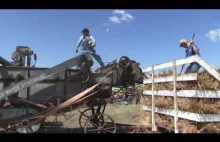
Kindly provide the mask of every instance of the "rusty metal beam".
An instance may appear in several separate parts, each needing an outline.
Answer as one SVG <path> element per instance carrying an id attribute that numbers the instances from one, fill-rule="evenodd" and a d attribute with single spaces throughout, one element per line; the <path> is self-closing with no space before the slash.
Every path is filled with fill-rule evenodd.
<path id="1" fill-rule="evenodd" d="M 64 108 L 72 104 L 77 101 L 84 96 L 96 88 L 99 84 L 100 83 L 96 84 L 82 92 L 68 100 L 64 102 L 50 111 L 45 114 L 44 117 L 42 117 L 38 119 L 31 123 L 31 125 L 34 125 L 40 122 L 45 118 L 49 116 L 54 114 Z"/>
<path id="2" fill-rule="evenodd" d="M 19 100 L 26 103 L 31 104 L 38 107 L 45 109 L 47 109 L 47 106 L 40 104 L 34 102 L 29 100 L 20 98 Z"/>

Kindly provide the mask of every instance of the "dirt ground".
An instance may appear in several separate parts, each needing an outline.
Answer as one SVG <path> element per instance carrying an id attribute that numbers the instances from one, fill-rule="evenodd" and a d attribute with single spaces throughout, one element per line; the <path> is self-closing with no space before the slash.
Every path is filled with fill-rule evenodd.
<path id="1" fill-rule="evenodd" d="M 109 115 L 114 121 L 116 123 L 124 124 L 139 125 L 147 125 L 143 123 L 145 113 L 141 108 L 142 104 L 133 104 L 125 105 L 122 103 L 116 107 L 112 106 L 114 105 L 109 105 L 106 107 L 105 114 Z M 79 128 L 79 120 L 80 112 L 79 112 L 76 110 L 75 110 L 70 113 L 66 114 L 66 118 L 67 117 L 73 116 L 71 118 L 65 121 L 62 127 L 65 128 Z M 59 120 L 63 121 L 64 119 L 63 115 L 62 117 L 58 117 L 58 122 Z M 54 118 L 50 117 L 49 119 L 51 122 Z M 77 109 L 81 111 L 86 110 L 84 109 Z"/>
<path id="2" fill-rule="evenodd" d="M 116 124 L 117 123 L 125 124 L 138 125 L 146 125 L 143 122 L 145 112 L 141 109 L 141 105 L 140 104 L 136 105 L 137 104 L 134 104 L 130 105 L 119 105 L 119 107 L 118 108 L 114 107 L 108 107 L 106 111 L 106 115 L 107 114 L 113 118 Z"/>

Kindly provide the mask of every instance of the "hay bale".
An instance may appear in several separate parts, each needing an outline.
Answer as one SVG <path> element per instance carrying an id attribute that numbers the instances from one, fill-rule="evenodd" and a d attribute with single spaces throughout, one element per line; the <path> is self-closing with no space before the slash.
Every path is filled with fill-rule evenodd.
<path id="1" fill-rule="evenodd" d="M 220 123 L 200 123 L 187 120 L 179 118 L 177 125 L 178 125 L 178 129 L 179 129 L 181 133 L 219 133 L 220 131 Z M 170 128 L 174 128 L 174 121 L 173 117 L 160 114 L 156 114 L 155 116 L 156 120 L 156 124 L 164 125 Z"/>
<path id="2" fill-rule="evenodd" d="M 142 121 L 144 121 L 142 122 L 146 125 L 145 126 L 137 127 L 133 129 L 133 133 L 151 133 L 151 112 L 146 112 L 145 116 Z"/>
<path id="3" fill-rule="evenodd" d="M 184 111 L 193 112 L 191 113 L 206 114 L 220 114 L 220 99 L 211 99 L 193 98 L 180 98 L 178 97 L 177 99 L 178 109 Z M 174 102 L 173 97 L 155 96 L 155 107 L 171 109 L 174 109 Z M 152 105 L 151 100 L 152 97 L 150 96 L 146 96 L 145 99 L 144 103 L 146 106 L 150 106 Z"/>
<path id="4" fill-rule="evenodd" d="M 187 98 L 178 98 L 177 101 L 179 110 L 190 112 L 201 114 L 220 114 L 220 99 L 207 99 Z M 220 123 L 199 123 L 179 118 L 178 123 L 179 130 L 183 133 L 213 133 L 220 132 Z M 155 107 L 171 109 L 174 109 L 173 97 L 163 97 L 155 96 Z M 155 117 L 156 124 L 167 126 L 169 128 L 174 128 L 174 120 L 172 116 L 162 115 L 164 114 L 157 114 L 156 112 Z M 152 107 L 151 106 L 151 96 L 146 96 L 144 103 L 144 105 Z M 148 120 L 150 124 L 151 120 L 151 113 L 146 114 L 149 115 L 146 120 Z"/>
<path id="5" fill-rule="evenodd" d="M 177 125 L 178 125 L 178 129 L 180 130 L 180 133 L 219 133 L 220 131 L 220 123 L 200 123 L 187 120 L 181 119 L 179 118 Z M 155 114 L 155 121 L 156 125 L 162 125 L 167 127 L 171 129 L 174 129 L 174 120 L 172 116 L 169 116 L 161 114 Z M 146 112 L 146 117 L 149 119 L 145 119 L 146 121 L 146 123 L 150 124 L 151 122 L 151 112 L 147 111 Z"/>

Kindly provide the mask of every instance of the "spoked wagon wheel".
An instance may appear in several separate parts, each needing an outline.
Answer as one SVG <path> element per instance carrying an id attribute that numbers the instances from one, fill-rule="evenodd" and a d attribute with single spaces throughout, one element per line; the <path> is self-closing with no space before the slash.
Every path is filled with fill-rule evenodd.
<path id="1" fill-rule="evenodd" d="M 21 133 L 35 133 L 39 130 L 43 123 L 44 123 L 45 119 L 44 119 L 41 121 L 33 125 L 31 123 L 36 120 L 36 118 L 34 119 L 25 119 L 20 122 L 20 126 L 18 125 L 16 125 L 16 132 Z M 28 114 L 28 116 L 34 115 L 35 114 L 40 113 L 40 111 L 33 109 L 33 110 L 32 114 Z"/>
<path id="2" fill-rule="evenodd" d="M 4 128 L 3 129 L 0 125 L 0 133 L 3 133 L 5 131 Z"/>
<path id="3" fill-rule="evenodd" d="M 106 105 L 102 105 L 104 106 L 99 106 L 86 109 L 82 112 L 78 111 L 81 113 L 79 119 L 79 124 L 81 128 L 84 128 L 86 121 L 93 115 L 99 113 L 104 113 Z M 98 110 L 99 109 L 101 110 Z"/>
<path id="4" fill-rule="evenodd" d="M 18 128 L 16 128 L 16 131 L 19 133 L 35 133 L 40 129 L 42 122 L 40 122 L 36 124 L 31 126 L 30 123 L 30 121 L 28 120 L 23 120 L 22 123 L 22 127 Z"/>
<path id="5" fill-rule="evenodd" d="M 116 125 L 113 119 L 109 116 L 103 113 L 93 114 L 89 119 L 88 118 L 85 124 L 84 131 L 86 133 L 116 133 Z"/>

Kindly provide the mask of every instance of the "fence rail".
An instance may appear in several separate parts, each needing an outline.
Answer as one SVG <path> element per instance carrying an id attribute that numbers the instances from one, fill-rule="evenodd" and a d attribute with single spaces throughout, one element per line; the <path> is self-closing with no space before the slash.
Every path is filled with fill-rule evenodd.
<path id="1" fill-rule="evenodd" d="M 181 90 L 177 91 L 177 96 L 180 97 L 195 98 L 220 98 L 220 91 L 203 90 L 202 90 Z M 172 97 L 173 95 L 173 91 L 169 90 L 155 90 L 154 93 L 155 96 L 168 96 Z M 143 95 L 149 96 L 149 95 L 151 96 L 152 95 L 152 91 L 150 90 L 145 90 L 144 92 L 143 90 Z"/>
<path id="2" fill-rule="evenodd" d="M 220 97 L 220 90 L 216 91 L 204 90 L 177 90 L 176 87 L 176 83 L 180 81 L 192 81 L 197 80 L 198 75 L 196 74 L 198 73 L 188 74 L 178 76 L 177 73 L 176 67 L 180 65 L 187 64 L 195 62 L 199 64 L 203 68 L 211 75 L 217 80 L 220 82 L 220 74 L 213 68 L 201 58 L 196 55 L 186 58 L 172 61 L 160 64 L 150 66 L 144 69 L 143 68 L 143 72 L 148 78 L 144 78 L 143 83 L 144 84 L 152 84 L 152 89 L 150 90 L 144 90 L 143 93 L 145 95 L 152 96 L 151 103 L 152 101 L 152 105 L 151 107 L 143 105 L 143 110 L 147 110 L 152 112 L 152 131 L 156 131 L 155 118 L 155 113 L 158 113 L 167 115 L 172 116 L 174 117 L 174 121 L 175 133 L 179 133 L 178 126 L 177 127 L 178 118 L 182 118 L 194 121 L 201 122 L 220 122 L 220 115 L 214 114 L 198 114 L 184 111 L 178 110 L 177 99 L 177 97 L 201 98 L 212 98 L 219 99 Z M 174 98 L 174 109 L 170 109 L 160 108 L 155 107 L 155 96 L 169 96 Z M 170 68 L 168 67 L 173 67 L 173 74 L 172 76 L 160 77 L 155 77 L 155 70 L 163 69 L 166 68 Z M 155 90 L 155 83 L 161 83 L 163 82 L 173 82 L 173 90 Z M 151 78 L 149 79 L 149 72 L 151 72 Z"/>
<path id="3" fill-rule="evenodd" d="M 187 74 L 181 75 L 177 77 L 177 81 L 190 81 L 197 80 L 197 73 L 193 73 L 191 74 Z M 166 77 L 155 77 L 154 79 L 154 83 L 171 82 L 175 79 L 174 78 L 173 76 L 168 76 Z M 148 84 L 152 83 L 152 79 L 144 79 L 143 82 L 143 84 Z"/>
<path id="4" fill-rule="evenodd" d="M 176 66 L 183 65 L 183 64 L 187 64 L 195 62 L 202 66 L 202 67 L 216 79 L 220 82 L 220 74 L 212 67 L 207 63 L 200 57 L 197 55 L 192 56 L 187 58 L 176 60 L 175 59 L 176 63 Z M 173 61 L 169 61 L 171 62 L 161 63 L 163 64 L 152 65 L 154 66 L 154 70 L 162 69 L 172 67 L 173 65 Z M 144 73 L 149 72 L 153 71 L 152 70 L 152 66 L 146 68 L 144 68 L 142 72 Z"/>
<path id="5" fill-rule="evenodd" d="M 194 121 L 199 122 L 220 122 L 220 115 L 216 114 L 200 114 L 194 113 L 183 111 L 178 110 L 178 117 L 181 118 Z M 155 112 L 158 113 L 167 115 L 172 116 L 176 115 L 175 114 L 175 111 L 171 109 L 168 109 L 155 107 Z M 143 110 L 146 110 L 151 111 L 151 107 L 147 106 L 143 106 Z"/>

